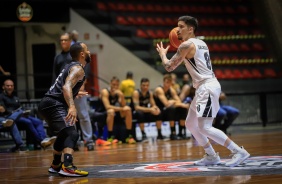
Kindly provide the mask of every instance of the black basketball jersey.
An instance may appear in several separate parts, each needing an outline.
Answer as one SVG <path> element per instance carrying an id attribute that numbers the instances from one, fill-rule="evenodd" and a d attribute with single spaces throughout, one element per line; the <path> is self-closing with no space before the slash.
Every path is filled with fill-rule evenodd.
<path id="1" fill-rule="evenodd" d="M 160 108 L 158 109 L 163 109 L 165 106 L 164 105 L 159 98 L 154 95 L 154 99 L 156 103 L 156 105 Z M 165 91 L 165 95 L 167 99 L 168 100 L 172 99 L 172 95 L 170 89 L 168 89 L 166 93 Z M 159 86 L 162 87 L 163 90 L 163 86 Z"/>
<path id="2" fill-rule="evenodd" d="M 149 91 L 144 95 L 146 96 L 143 96 L 141 91 L 142 90 L 138 89 L 139 97 L 139 106 L 146 107 L 148 107 L 148 105 L 150 102 L 150 92 Z"/>
<path id="3" fill-rule="evenodd" d="M 118 102 L 118 98 L 119 98 L 118 94 L 111 95 L 110 91 L 107 87 L 106 91 L 107 89 L 109 96 L 109 101 L 110 105 L 111 105 L 115 106 Z M 97 109 L 98 112 L 102 112 L 106 111 L 106 109 L 102 101 L 102 99 L 98 100 L 100 101 L 100 108 Z"/>
<path id="4" fill-rule="evenodd" d="M 74 66 L 82 66 L 79 62 L 73 61 L 70 64 L 66 65 L 59 75 L 55 81 L 55 83 L 51 86 L 49 90 L 45 95 L 46 96 L 51 97 L 57 100 L 65 103 L 65 99 L 64 98 L 62 89 L 65 83 L 65 81 L 69 73 L 71 68 Z M 84 82 L 85 78 L 85 75 L 82 80 L 78 81 L 76 85 L 74 86 L 72 90 L 73 94 L 73 98 L 75 98 Z"/>

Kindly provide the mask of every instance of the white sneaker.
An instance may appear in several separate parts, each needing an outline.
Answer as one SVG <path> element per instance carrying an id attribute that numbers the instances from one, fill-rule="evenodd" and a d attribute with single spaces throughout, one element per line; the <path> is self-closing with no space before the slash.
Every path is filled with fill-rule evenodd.
<path id="1" fill-rule="evenodd" d="M 2 122 L 3 127 L 11 127 L 13 125 L 14 121 L 11 119 L 7 119 L 3 121 Z"/>
<path id="2" fill-rule="evenodd" d="M 243 162 L 248 158 L 250 157 L 250 154 L 242 147 L 241 146 L 241 150 L 237 150 L 233 151 L 232 155 L 233 155 L 232 159 L 230 161 L 226 162 L 226 164 L 225 165 L 229 167 L 233 167 L 237 166 Z"/>
<path id="3" fill-rule="evenodd" d="M 44 149 L 52 145 L 52 143 L 53 145 L 57 137 L 55 136 L 54 136 L 50 138 L 45 138 L 42 142 L 41 140 L 41 145 Z"/>
<path id="4" fill-rule="evenodd" d="M 202 159 L 194 162 L 194 165 L 203 166 L 212 165 L 216 165 L 220 163 L 220 158 L 218 153 L 217 153 L 214 155 L 209 155 L 206 153 Z"/>

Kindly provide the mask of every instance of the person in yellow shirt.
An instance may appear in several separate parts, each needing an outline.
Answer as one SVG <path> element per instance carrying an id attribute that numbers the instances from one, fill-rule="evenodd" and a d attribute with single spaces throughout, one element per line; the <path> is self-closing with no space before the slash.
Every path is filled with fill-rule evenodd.
<path id="1" fill-rule="evenodd" d="M 123 93 L 125 97 L 127 105 L 129 105 L 131 102 L 131 100 L 133 93 L 135 89 L 135 83 L 133 79 L 133 73 L 129 71 L 128 71 L 126 75 L 126 79 L 122 81 L 120 85 L 120 89 Z"/>

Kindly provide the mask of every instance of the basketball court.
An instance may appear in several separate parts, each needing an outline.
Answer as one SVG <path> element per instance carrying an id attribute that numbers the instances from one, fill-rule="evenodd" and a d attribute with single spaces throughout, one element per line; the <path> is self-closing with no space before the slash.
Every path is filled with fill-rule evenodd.
<path id="1" fill-rule="evenodd" d="M 0 160 L 1 183 L 59 183 L 63 184 L 70 183 L 156 183 L 201 183 L 205 184 L 218 183 L 250 183 L 263 184 L 267 183 L 276 184 L 281 183 L 282 179 L 282 128 L 281 124 L 274 124 L 263 127 L 261 125 L 233 126 L 230 131 L 232 134 L 230 138 L 240 145 L 243 145 L 252 156 L 242 164 L 236 167 L 230 168 L 224 166 L 224 162 L 228 160 L 230 152 L 223 147 L 212 142 L 215 148 L 220 154 L 221 159 L 221 164 L 216 166 L 194 166 L 193 161 L 201 158 L 204 153 L 202 148 L 198 147 L 197 142 L 192 138 L 188 140 L 168 141 L 156 142 L 152 139 L 147 143 L 138 143 L 135 145 L 127 145 L 97 146 L 94 151 L 89 152 L 81 145 L 80 150 L 74 153 L 74 162 L 77 167 L 89 171 L 88 177 L 78 178 L 62 177 L 57 174 L 52 174 L 48 173 L 48 169 L 52 160 L 52 150 L 31 151 L 24 153 L 2 153 Z"/>

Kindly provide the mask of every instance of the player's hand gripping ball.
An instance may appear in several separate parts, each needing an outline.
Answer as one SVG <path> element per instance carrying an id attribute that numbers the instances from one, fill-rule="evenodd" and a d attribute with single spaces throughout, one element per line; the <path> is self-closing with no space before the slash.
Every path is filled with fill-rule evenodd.
<path id="1" fill-rule="evenodd" d="M 169 36 L 170 45 L 175 48 L 177 49 L 182 42 L 182 41 L 178 39 L 177 33 L 177 29 L 179 28 L 176 27 L 174 28 L 170 31 Z"/>

